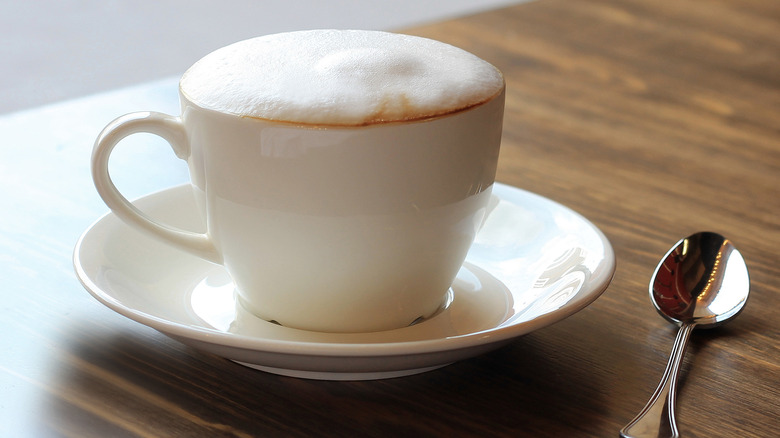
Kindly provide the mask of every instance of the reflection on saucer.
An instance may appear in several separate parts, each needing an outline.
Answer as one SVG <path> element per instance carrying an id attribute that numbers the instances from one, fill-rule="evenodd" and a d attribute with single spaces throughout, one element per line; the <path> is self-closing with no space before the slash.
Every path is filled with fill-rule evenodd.
<path id="1" fill-rule="evenodd" d="M 235 332 L 231 328 L 237 321 L 237 312 L 235 299 L 234 285 L 232 280 L 226 271 L 221 270 L 204 277 L 192 290 L 190 302 L 193 313 L 207 324 L 217 330 L 227 332 Z"/>
<path id="2" fill-rule="evenodd" d="M 552 262 L 533 283 L 533 287 L 529 295 L 528 305 L 521 309 L 515 308 L 516 314 L 507 322 L 512 324 L 554 311 L 566 305 L 570 300 L 576 296 L 591 274 L 587 267 L 584 263 L 586 259 L 583 254 L 585 250 L 578 247 L 572 247 Z"/>

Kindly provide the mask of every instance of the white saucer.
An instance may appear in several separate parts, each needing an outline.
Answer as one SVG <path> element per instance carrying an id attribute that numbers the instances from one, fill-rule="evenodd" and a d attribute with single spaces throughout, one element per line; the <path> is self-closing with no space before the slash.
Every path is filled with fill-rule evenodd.
<path id="1" fill-rule="evenodd" d="M 608 287 L 615 270 L 614 253 L 608 240 L 593 224 L 575 212 L 546 198 L 505 185 L 495 184 L 487 218 L 451 290 L 451 302 L 446 309 L 419 324 L 391 331 L 357 334 L 327 334 L 287 328 L 254 317 L 235 302 L 231 280 L 223 268 L 162 244 L 130 228 L 110 213 L 98 220 L 80 238 L 74 251 L 74 265 L 79 279 L 96 299 L 117 312 L 191 346 L 264 371 L 296 377 L 335 380 L 359 380 L 397 377 L 427 371 L 498 348 L 522 335 L 564 319 L 590 304 Z M 149 215 L 185 229 L 203 229 L 189 184 L 144 197 L 135 203 Z"/>

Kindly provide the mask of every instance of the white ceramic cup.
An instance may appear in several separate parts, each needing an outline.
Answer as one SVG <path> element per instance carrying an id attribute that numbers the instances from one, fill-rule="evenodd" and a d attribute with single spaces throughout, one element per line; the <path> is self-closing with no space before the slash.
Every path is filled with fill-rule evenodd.
<path id="1" fill-rule="evenodd" d="M 239 301 L 256 316 L 296 329 L 336 332 L 364 332 L 400 328 L 438 311 L 480 226 L 495 177 L 503 118 L 504 90 L 502 79 L 500 89 L 486 100 L 449 113 L 407 120 L 378 121 L 350 125 L 277 120 L 216 110 L 194 100 L 180 85 L 181 117 L 149 112 L 127 114 L 108 125 L 97 139 L 92 156 L 92 175 L 100 196 L 118 217 L 157 239 L 215 263 L 222 264 L 234 280 Z M 168 141 L 178 157 L 188 162 L 192 185 L 206 222 L 206 234 L 175 229 L 148 218 L 119 193 L 108 174 L 108 162 L 112 149 L 123 138 L 137 132 L 153 133 Z"/>

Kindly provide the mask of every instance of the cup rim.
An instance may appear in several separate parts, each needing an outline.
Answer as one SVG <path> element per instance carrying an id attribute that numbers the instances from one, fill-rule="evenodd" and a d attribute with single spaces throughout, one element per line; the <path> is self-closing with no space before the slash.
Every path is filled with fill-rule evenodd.
<path id="1" fill-rule="evenodd" d="M 255 120 L 268 123 L 315 129 L 355 129 L 429 122 L 445 118 L 453 117 L 485 106 L 499 98 L 506 96 L 506 83 L 501 72 L 499 71 L 502 77 L 502 85 L 495 93 L 482 101 L 452 110 L 430 115 L 399 120 L 386 120 L 368 121 L 360 123 L 318 123 L 285 120 L 240 114 L 207 107 L 197 102 L 184 91 L 179 80 L 178 90 L 183 109 L 187 105 L 206 112 L 250 120 Z"/>

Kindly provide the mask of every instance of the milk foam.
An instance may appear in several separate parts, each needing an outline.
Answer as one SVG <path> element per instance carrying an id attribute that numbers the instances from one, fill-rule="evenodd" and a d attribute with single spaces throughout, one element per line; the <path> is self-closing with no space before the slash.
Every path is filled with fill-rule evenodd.
<path id="1" fill-rule="evenodd" d="M 503 77 L 494 66 L 463 50 L 431 39 L 375 31 L 315 30 L 270 35 L 239 42 L 213 52 L 195 63 L 183 76 L 180 85 L 183 94 L 199 106 L 236 115 L 311 124 L 359 125 L 426 118 L 453 112 L 484 102 L 497 94 L 503 88 Z"/>

